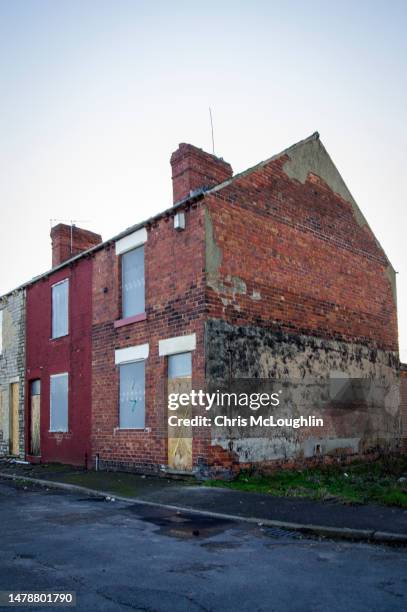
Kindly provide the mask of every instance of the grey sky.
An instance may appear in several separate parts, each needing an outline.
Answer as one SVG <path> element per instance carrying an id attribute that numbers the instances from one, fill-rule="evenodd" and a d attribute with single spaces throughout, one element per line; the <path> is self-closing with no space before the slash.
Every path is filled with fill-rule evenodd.
<path id="1" fill-rule="evenodd" d="M 210 1 L 168 2 L 112 0 L 62 1 L 0 0 L 0 200 L 1 204 L 0 249 L 0 294 L 50 267 L 50 219 L 78 219 L 78 224 L 102 233 L 104 239 L 171 204 L 170 153 L 184 140 L 211 151 L 208 105 L 213 107 L 216 153 L 230 162 L 237 173 L 318 130 L 321 138 L 397 271 L 401 357 L 407 362 L 407 288 L 405 176 L 407 117 L 407 2 L 315 2 Z"/>

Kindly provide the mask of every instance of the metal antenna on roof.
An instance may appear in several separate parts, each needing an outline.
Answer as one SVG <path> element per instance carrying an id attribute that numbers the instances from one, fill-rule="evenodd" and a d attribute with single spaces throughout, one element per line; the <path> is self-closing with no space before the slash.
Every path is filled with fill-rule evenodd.
<path id="1" fill-rule="evenodd" d="M 209 107 L 209 111 L 211 127 L 212 143 L 212 150 L 213 154 L 215 154 L 214 137 L 213 120 L 212 114 L 211 107 Z"/>

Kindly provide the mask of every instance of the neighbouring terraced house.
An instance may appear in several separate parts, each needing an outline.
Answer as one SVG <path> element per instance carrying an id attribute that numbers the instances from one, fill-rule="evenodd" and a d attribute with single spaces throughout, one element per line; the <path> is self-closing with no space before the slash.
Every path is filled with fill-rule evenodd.
<path id="1" fill-rule="evenodd" d="M 53 269 L 27 284 L 26 367 L 26 456 L 33 461 L 62 461 L 111 469 L 213 473 L 229 473 L 248 466 L 311 461 L 400 450 L 402 437 L 400 404 L 395 272 L 321 142 L 317 133 L 241 174 L 233 175 L 230 164 L 189 144 L 181 144 L 171 157 L 174 206 L 104 242 L 97 234 L 61 224 L 52 229 Z M 323 417 L 324 426 L 264 432 L 256 437 L 217 428 L 198 427 L 181 436 L 168 429 L 167 392 L 212 387 L 243 380 L 314 381 L 326 383 L 344 378 L 368 380 L 381 390 L 375 402 L 370 387 L 360 403 L 345 406 L 334 402 L 304 406 L 309 389 L 303 388 L 290 405 L 295 417 L 303 410 Z"/>
<path id="2" fill-rule="evenodd" d="M 25 364 L 25 291 L 22 287 L 0 298 L 0 456 L 24 457 L 24 432 L 25 428 L 24 419 Z"/>

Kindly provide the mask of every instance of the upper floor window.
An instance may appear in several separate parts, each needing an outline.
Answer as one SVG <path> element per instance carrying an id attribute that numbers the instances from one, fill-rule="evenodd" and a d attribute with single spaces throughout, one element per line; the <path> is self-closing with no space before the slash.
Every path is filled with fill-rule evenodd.
<path id="1" fill-rule="evenodd" d="M 3 350 L 3 310 L 0 310 L 0 355 L 2 354 Z"/>
<path id="2" fill-rule="evenodd" d="M 122 317 L 125 318 L 144 313 L 145 311 L 145 285 L 144 262 L 144 245 L 122 254 Z"/>
<path id="3" fill-rule="evenodd" d="M 68 334 L 68 316 L 69 308 L 68 310 L 69 296 L 69 283 L 68 279 L 66 279 L 52 286 L 52 338 L 56 338 L 64 336 Z"/>

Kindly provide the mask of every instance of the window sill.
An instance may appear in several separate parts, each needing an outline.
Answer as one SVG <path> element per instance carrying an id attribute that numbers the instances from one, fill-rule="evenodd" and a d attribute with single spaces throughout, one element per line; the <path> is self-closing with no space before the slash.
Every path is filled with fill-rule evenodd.
<path id="1" fill-rule="evenodd" d="M 54 337 L 49 337 L 50 341 L 56 341 L 69 336 L 69 331 L 68 333 L 60 336 Z"/>
<path id="2" fill-rule="evenodd" d="M 151 432 L 151 428 L 150 427 L 136 428 L 125 427 L 125 428 L 118 427 L 114 429 L 114 433 L 119 432 L 138 432 L 149 433 Z"/>
<path id="3" fill-rule="evenodd" d="M 145 312 L 133 316 L 121 319 L 114 321 L 114 328 L 118 328 L 134 323 L 142 321 L 146 321 L 147 317 Z"/>

